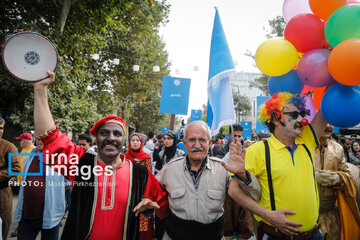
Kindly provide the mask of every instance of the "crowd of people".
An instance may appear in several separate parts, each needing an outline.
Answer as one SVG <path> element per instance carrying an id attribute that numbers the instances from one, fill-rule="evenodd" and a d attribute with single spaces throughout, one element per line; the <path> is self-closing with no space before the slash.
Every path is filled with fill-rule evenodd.
<path id="1" fill-rule="evenodd" d="M 126 139 L 126 124 L 119 116 L 109 115 L 96 122 L 89 134 L 81 133 L 73 143 L 72 132 L 68 130 L 61 132 L 53 119 L 47 99 L 48 86 L 54 81 L 55 75 L 49 72 L 49 78 L 34 84 L 34 113 L 35 137 L 30 133 L 22 133 L 17 139 L 22 149 L 18 156 L 15 145 L 3 139 L 5 120 L 0 117 L 0 214 L 2 239 L 7 239 L 9 228 L 12 221 L 18 222 L 18 226 L 13 235 L 20 239 L 34 239 L 41 231 L 41 239 L 59 239 L 61 219 L 67 217 L 60 239 L 138 239 L 142 240 L 159 239 L 205 239 L 209 240 L 230 239 L 248 239 L 255 234 L 257 239 L 306 239 L 317 240 L 360 239 L 359 189 L 360 183 L 360 151 L 358 135 L 333 139 L 333 127 L 327 123 L 319 110 L 312 122 L 308 123 L 305 118 L 309 113 L 301 96 L 288 93 L 274 94 L 260 109 L 259 119 L 270 131 L 260 132 L 254 141 L 242 138 L 243 130 L 241 124 L 234 124 L 229 127 L 228 139 L 213 139 L 206 123 L 200 120 L 187 124 L 182 134 L 169 130 L 162 134 L 131 132 Z M 15 213 L 12 217 L 12 187 L 17 181 L 20 188 Z M 123 151 L 124 143 L 128 147 Z"/>

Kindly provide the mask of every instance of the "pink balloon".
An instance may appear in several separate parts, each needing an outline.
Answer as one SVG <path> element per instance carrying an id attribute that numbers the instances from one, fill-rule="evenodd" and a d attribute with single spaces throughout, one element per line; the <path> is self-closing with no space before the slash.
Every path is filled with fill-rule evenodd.
<path id="1" fill-rule="evenodd" d="M 348 5 L 351 4 L 360 4 L 360 0 L 347 0 L 346 4 Z"/>
<path id="2" fill-rule="evenodd" d="M 305 100 L 305 108 L 310 110 L 310 115 L 308 115 L 305 117 L 308 121 L 310 124 L 311 122 L 314 118 L 316 113 L 316 107 L 314 101 L 310 96 L 305 94 L 301 94 L 301 96 L 304 96 Z"/>
<path id="3" fill-rule="evenodd" d="M 288 22 L 295 16 L 299 14 L 306 13 L 312 13 L 311 8 L 310 10 L 309 0 L 285 0 L 283 6 L 282 10 L 284 19 L 287 23 Z"/>
<path id="4" fill-rule="evenodd" d="M 298 64 L 298 75 L 300 79 L 304 84 L 314 88 L 324 87 L 329 85 L 335 81 L 332 77 L 329 72 L 328 65 L 328 59 L 331 52 L 325 49 L 315 49 L 306 53 L 300 60 Z"/>

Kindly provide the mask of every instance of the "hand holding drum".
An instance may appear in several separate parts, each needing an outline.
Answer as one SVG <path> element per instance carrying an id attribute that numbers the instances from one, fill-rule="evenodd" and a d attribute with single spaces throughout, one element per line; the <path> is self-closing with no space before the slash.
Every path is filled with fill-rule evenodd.
<path id="1" fill-rule="evenodd" d="M 57 53 L 53 44 L 45 37 L 35 32 L 19 32 L 9 37 L 4 44 L 2 51 L 2 60 L 5 67 L 14 78 L 26 81 L 35 82 L 49 77 L 47 71 L 55 72 L 57 64 Z"/>

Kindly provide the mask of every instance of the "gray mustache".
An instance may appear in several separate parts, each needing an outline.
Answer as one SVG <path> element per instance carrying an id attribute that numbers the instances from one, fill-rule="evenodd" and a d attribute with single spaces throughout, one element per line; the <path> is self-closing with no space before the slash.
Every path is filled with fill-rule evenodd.
<path id="1" fill-rule="evenodd" d="M 193 149 L 192 147 L 190 151 L 193 152 L 203 152 L 204 150 L 204 148 L 203 147 L 197 148 L 193 147 Z"/>

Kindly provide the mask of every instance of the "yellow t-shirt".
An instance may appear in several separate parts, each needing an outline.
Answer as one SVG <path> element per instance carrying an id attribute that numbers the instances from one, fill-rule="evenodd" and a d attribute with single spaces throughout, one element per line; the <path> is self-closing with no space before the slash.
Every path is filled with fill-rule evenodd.
<path id="1" fill-rule="evenodd" d="M 27 156 L 23 156 L 19 157 L 21 169 L 21 173 L 23 173 L 23 168 L 26 157 Z M 36 147 L 33 145 L 30 146 L 30 147 L 22 149 L 23 150 L 19 153 L 31 153 L 32 149 Z M 19 175 L 20 176 L 17 176 L 18 181 L 21 185 L 22 178 L 23 177 Z"/>
<path id="2" fill-rule="evenodd" d="M 276 209 L 289 209 L 297 212 L 293 215 L 287 215 L 287 219 L 303 224 L 303 226 L 299 228 L 303 231 L 309 231 L 314 227 L 317 221 L 319 212 L 319 199 L 314 177 L 313 168 L 309 155 L 302 145 L 305 144 L 313 157 L 315 149 L 318 144 L 318 140 L 312 127 L 309 125 L 304 128 L 302 133 L 295 140 L 294 150 L 290 150 L 273 135 L 268 139 L 270 154 L 271 170 L 274 193 L 275 203 Z M 247 149 L 245 160 L 245 168 L 250 172 L 257 177 L 261 185 L 261 199 L 257 202 L 265 208 L 271 210 L 271 205 L 266 167 L 265 152 L 265 147 L 263 142 L 258 142 Z M 265 222 L 272 225 L 260 217 L 255 215 L 256 220 Z"/>

